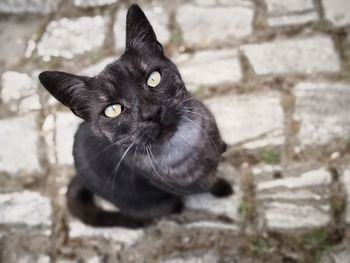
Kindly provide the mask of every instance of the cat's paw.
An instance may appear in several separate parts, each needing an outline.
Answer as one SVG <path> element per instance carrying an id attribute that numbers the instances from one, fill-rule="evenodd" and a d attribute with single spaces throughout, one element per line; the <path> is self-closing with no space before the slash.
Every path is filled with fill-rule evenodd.
<path id="1" fill-rule="evenodd" d="M 182 200 L 180 200 L 176 202 L 173 207 L 172 212 L 174 214 L 178 214 L 182 213 L 182 212 L 184 209 L 184 204 Z"/>
<path id="2" fill-rule="evenodd" d="M 149 226 L 152 222 L 152 220 L 145 219 L 139 220 L 141 219 L 132 219 L 128 222 L 127 227 L 128 228 L 133 229 L 137 229 Z"/>
<path id="3" fill-rule="evenodd" d="M 213 185 L 211 189 L 210 188 L 210 193 L 216 197 L 220 198 L 227 197 L 233 194 L 234 192 L 234 191 L 230 183 L 223 179 L 219 178 Z"/>

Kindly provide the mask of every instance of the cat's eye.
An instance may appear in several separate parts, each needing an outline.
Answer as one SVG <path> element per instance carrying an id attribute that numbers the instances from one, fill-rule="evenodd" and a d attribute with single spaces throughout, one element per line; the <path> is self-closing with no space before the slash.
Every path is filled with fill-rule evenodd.
<path id="1" fill-rule="evenodd" d="M 119 104 L 115 104 L 111 105 L 105 108 L 104 112 L 105 116 L 109 117 L 110 118 L 114 118 L 120 115 L 122 111 L 122 106 Z"/>
<path id="2" fill-rule="evenodd" d="M 157 71 L 153 71 L 155 72 L 152 72 L 149 76 L 147 80 L 147 85 L 150 87 L 154 88 L 159 85 L 159 84 L 161 80 L 161 74 Z"/>

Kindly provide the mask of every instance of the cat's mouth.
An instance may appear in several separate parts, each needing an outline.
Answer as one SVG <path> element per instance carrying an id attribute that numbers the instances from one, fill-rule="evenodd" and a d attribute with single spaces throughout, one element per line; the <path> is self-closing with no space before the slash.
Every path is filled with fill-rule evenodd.
<path id="1" fill-rule="evenodd" d="M 152 143 L 156 142 L 159 138 L 161 134 L 161 126 L 159 123 L 148 121 L 150 122 L 145 122 L 138 128 L 140 129 L 139 134 L 140 142 L 146 144 Z"/>

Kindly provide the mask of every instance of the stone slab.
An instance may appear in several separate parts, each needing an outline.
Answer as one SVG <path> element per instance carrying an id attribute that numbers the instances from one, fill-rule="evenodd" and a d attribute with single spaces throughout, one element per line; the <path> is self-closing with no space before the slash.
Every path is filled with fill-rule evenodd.
<path id="1" fill-rule="evenodd" d="M 217 198 L 210 194 L 209 193 L 192 195 L 185 198 L 185 203 L 186 208 L 197 210 L 202 210 L 217 215 L 225 216 L 237 222 L 240 221 L 239 208 L 242 201 L 243 194 L 240 188 L 240 184 L 237 173 L 233 167 L 226 163 L 220 163 L 218 170 L 218 175 L 224 178 L 230 182 L 234 182 L 233 189 L 234 187 L 234 194 L 228 197 L 224 198 Z"/>
<path id="2" fill-rule="evenodd" d="M 268 24 L 271 26 L 282 26 L 297 25 L 304 24 L 316 21 L 320 18 L 317 12 L 313 11 L 309 12 L 300 14 L 292 14 L 276 16 L 269 16 L 268 19 Z"/>
<path id="3" fill-rule="evenodd" d="M 344 138 L 344 140 L 348 139 L 350 132 L 350 120 L 349 116 L 350 106 L 350 83 L 323 83 L 303 82 L 295 85 L 293 92 L 296 98 L 294 119 L 300 122 L 300 128 L 298 136 L 300 143 L 305 146 L 313 144 L 324 144 L 335 138 Z"/>
<path id="4" fill-rule="evenodd" d="M 39 151 L 38 147 L 39 137 L 39 133 L 37 125 L 37 120 L 38 116 L 36 112 L 30 114 L 9 119 L 0 119 L 0 171 L 2 171 L 15 176 L 21 173 L 41 173 L 42 168 L 39 162 Z"/>
<path id="5" fill-rule="evenodd" d="M 324 8 L 325 18 L 329 20 L 333 25 L 338 27 L 345 26 L 350 24 L 350 14 L 349 9 L 350 11 L 350 1 L 346 0 L 322 0 L 323 6 Z"/>
<path id="6" fill-rule="evenodd" d="M 214 50 L 197 52 L 192 55 L 183 55 L 175 59 L 175 62 L 178 66 L 181 75 L 186 85 L 198 87 L 207 86 L 236 83 L 242 79 L 242 71 L 237 50 L 235 49 L 227 49 L 225 50 Z"/>
<path id="7" fill-rule="evenodd" d="M 273 202 L 265 203 L 265 216 L 268 228 L 272 229 L 293 230 L 305 228 L 314 228 L 323 227 L 327 225 L 331 220 L 330 211 L 327 212 L 313 206 L 309 205 L 303 205 L 288 203 Z"/>
<path id="8" fill-rule="evenodd" d="M 245 45 L 242 48 L 249 60 L 256 74 L 261 75 L 265 75 L 272 74 L 276 75 L 281 74 L 302 74 L 306 75 L 318 73 L 328 72 L 330 73 L 339 71 L 341 68 L 339 57 L 335 50 L 334 43 L 330 37 L 321 35 L 300 39 L 277 40 L 273 42 L 256 44 Z"/>
<path id="9" fill-rule="evenodd" d="M 235 144 L 250 141 L 256 141 L 263 140 L 264 138 L 277 131 L 278 135 L 269 143 L 277 145 L 283 143 L 283 114 L 280 102 L 280 95 L 275 92 L 267 92 L 265 93 L 261 93 L 242 95 L 228 95 L 209 99 L 204 101 L 204 102 L 214 114 L 220 131 L 225 142 L 229 144 Z"/>
<path id="10" fill-rule="evenodd" d="M 346 191 L 347 197 L 346 215 L 346 222 L 349 226 L 350 224 L 350 169 L 346 169 L 344 172 L 343 177 L 343 183 Z"/>
<path id="11" fill-rule="evenodd" d="M 52 222 L 51 221 L 52 210 L 50 202 L 50 199 L 47 198 L 36 192 L 28 191 L 21 192 L 17 192 L 5 194 L 0 194 L 0 224 L 12 225 L 17 224 L 22 224 L 30 226 L 51 226 Z"/>
<path id="12" fill-rule="evenodd" d="M 87 7 L 97 7 L 101 6 L 110 5 L 118 2 L 120 0 L 74 0 L 74 5 L 80 7 L 84 8 Z"/>
<path id="13" fill-rule="evenodd" d="M 133 230 L 125 228 L 115 227 L 112 228 L 108 227 L 104 228 L 104 227 L 97 228 L 88 226 L 78 221 L 75 220 L 70 222 L 69 227 L 69 234 L 70 238 L 97 238 L 110 239 L 114 241 L 123 243 L 127 246 L 130 246 L 136 243 L 140 239 L 144 236 L 144 230 Z"/>
<path id="14" fill-rule="evenodd" d="M 70 112 L 56 112 L 56 129 L 55 133 L 56 141 L 55 147 L 56 149 L 57 163 L 61 165 L 72 165 L 74 161 L 72 153 L 75 133 L 77 131 L 78 127 L 82 120 Z"/>
<path id="15" fill-rule="evenodd" d="M 102 47 L 106 34 L 107 19 L 101 16 L 88 17 L 86 16 L 74 19 L 64 18 L 58 20 L 54 20 L 49 23 L 40 41 L 37 46 L 37 52 L 39 56 L 43 58 L 44 61 L 49 61 L 53 57 L 60 57 L 70 59 L 74 57 L 74 55 L 81 54 Z"/>
<path id="16" fill-rule="evenodd" d="M 49 1 L 45 0 L 1 0 L 0 5 L 0 12 L 7 13 L 36 13 L 47 14 L 57 10 L 58 6 L 58 5 L 61 0 L 51 0 Z"/>
<path id="17" fill-rule="evenodd" d="M 181 28 L 185 44 L 192 47 L 206 47 L 216 45 L 214 46 L 236 42 L 238 39 L 250 36 L 253 30 L 252 26 L 254 11 L 252 7 L 248 6 L 220 6 L 212 7 L 189 5 L 182 5 L 177 11 L 176 19 Z"/>

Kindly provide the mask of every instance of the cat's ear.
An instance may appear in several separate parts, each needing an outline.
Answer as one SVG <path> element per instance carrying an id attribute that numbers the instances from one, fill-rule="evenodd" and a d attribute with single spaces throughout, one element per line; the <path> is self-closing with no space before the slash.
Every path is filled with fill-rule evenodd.
<path id="1" fill-rule="evenodd" d="M 163 53 L 163 49 L 162 45 L 158 42 L 154 31 L 152 27 L 144 13 L 141 9 L 137 4 L 133 4 L 128 10 L 127 14 L 126 23 L 126 51 L 131 50 L 136 50 L 140 51 L 144 50 L 150 50 Z"/>
<path id="2" fill-rule="evenodd" d="M 87 83 L 90 78 L 67 73 L 58 71 L 45 71 L 39 74 L 39 79 L 42 85 L 59 101 L 63 104 L 71 109 L 73 113 L 82 118 L 84 118 L 84 109 L 82 109 L 81 105 L 87 105 L 83 102 L 85 101 L 84 97 L 86 97 L 86 91 Z"/>

